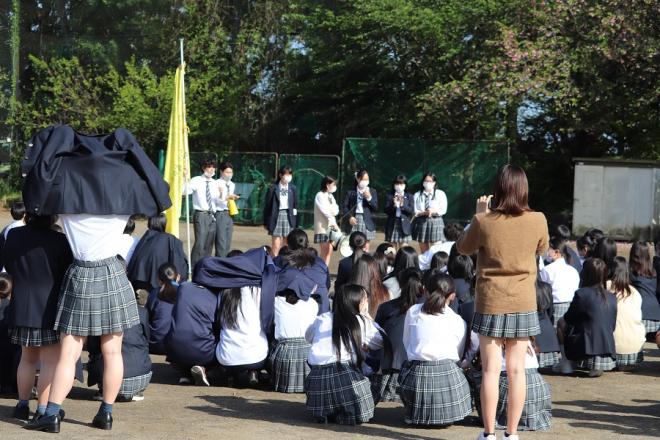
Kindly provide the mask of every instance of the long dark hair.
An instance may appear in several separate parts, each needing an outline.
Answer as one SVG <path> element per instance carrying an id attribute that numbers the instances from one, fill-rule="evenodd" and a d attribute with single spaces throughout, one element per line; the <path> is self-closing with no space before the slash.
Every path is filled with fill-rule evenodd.
<path id="1" fill-rule="evenodd" d="M 158 299 L 171 304 L 175 303 L 178 287 L 177 279 L 179 275 L 176 266 L 170 263 L 165 263 L 158 268 L 158 279 L 162 284 L 162 288 L 157 294 Z"/>
<path id="2" fill-rule="evenodd" d="M 537 312 L 544 312 L 549 309 L 553 302 L 552 290 L 552 286 L 548 283 L 544 282 L 539 278 L 537 278 L 536 284 Z"/>
<path id="3" fill-rule="evenodd" d="M 290 265 L 299 269 L 311 266 L 315 263 L 316 255 L 309 246 L 309 240 L 306 232 L 300 229 L 294 229 L 287 235 L 287 243 L 289 252 L 287 253 L 285 258 Z"/>
<path id="4" fill-rule="evenodd" d="M 362 286 L 367 291 L 369 302 L 369 312 L 370 316 L 375 317 L 378 307 L 384 302 L 389 300 L 390 296 L 388 291 L 383 284 L 380 278 L 380 272 L 377 264 L 374 258 L 367 254 L 363 254 L 354 265 L 352 274 L 349 283 Z"/>
<path id="5" fill-rule="evenodd" d="M 637 241 L 632 244 L 630 251 L 630 258 L 629 262 L 630 272 L 636 276 L 649 277 L 656 277 L 656 272 L 653 266 L 650 254 L 649 247 L 645 242 Z"/>
<path id="6" fill-rule="evenodd" d="M 559 236 L 554 236 L 549 238 L 549 247 L 554 250 L 559 251 L 567 264 L 571 264 L 572 260 L 571 255 L 568 250 L 568 246 L 566 240 Z"/>
<path id="7" fill-rule="evenodd" d="M 323 192 L 327 192 L 328 190 L 328 185 L 333 184 L 331 183 L 336 183 L 336 179 L 332 176 L 326 175 L 322 180 L 320 186 L 320 191 Z"/>
<path id="8" fill-rule="evenodd" d="M 160 213 L 155 216 L 149 217 L 148 222 L 148 229 L 160 232 L 165 232 L 167 221 L 166 217 L 164 213 Z"/>
<path id="9" fill-rule="evenodd" d="M 418 253 L 413 247 L 409 246 L 403 246 L 397 251 L 394 261 L 393 270 L 390 275 L 390 277 L 395 276 L 398 281 L 399 276 L 404 270 L 412 267 L 417 268 L 419 267 Z"/>
<path id="10" fill-rule="evenodd" d="M 431 315 L 435 315 L 443 313 L 445 308 L 447 298 L 452 294 L 455 293 L 455 286 L 453 280 L 449 275 L 441 273 L 436 273 L 426 279 L 425 286 L 428 297 L 421 308 L 422 312 Z"/>
<path id="11" fill-rule="evenodd" d="M 56 217 L 51 215 L 39 215 L 28 212 L 25 217 L 25 223 L 31 226 L 36 227 L 42 229 L 49 229 L 56 221 Z"/>
<path id="12" fill-rule="evenodd" d="M 400 302 L 400 310 L 401 314 L 405 314 L 409 308 L 418 303 L 423 294 L 422 272 L 418 269 L 413 267 L 406 269 L 400 274 L 399 281 L 401 289 Z"/>
<path id="13" fill-rule="evenodd" d="M 612 239 L 607 237 L 603 237 L 598 240 L 594 248 L 592 253 L 592 257 L 602 259 L 610 269 L 610 277 L 614 261 L 614 259 L 617 255 L 617 247 L 616 242 Z"/>
<path id="14" fill-rule="evenodd" d="M 368 241 L 366 236 L 363 232 L 355 231 L 350 234 L 349 239 L 349 245 L 353 251 L 353 264 L 355 264 L 359 258 L 363 255 L 364 251 L 363 250 L 364 246 L 366 245 Z"/>
<path id="15" fill-rule="evenodd" d="M 242 302 L 242 296 L 240 287 L 224 289 L 221 293 L 222 297 L 220 318 L 222 326 L 226 328 L 236 328 L 238 320 L 238 311 Z"/>
<path id="16" fill-rule="evenodd" d="M 460 254 L 457 250 L 455 243 L 451 249 L 447 265 L 448 273 L 453 279 L 463 279 L 468 283 L 475 277 L 474 264 L 472 258 L 469 256 Z"/>
<path id="17" fill-rule="evenodd" d="M 359 322 L 360 304 L 367 295 L 366 291 L 361 285 L 347 284 L 336 292 L 333 303 L 332 340 L 337 359 L 341 359 L 341 347 L 343 343 L 347 350 L 355 355 L 357 367 L 361 368 L 364 358 L 362 351 L 362 330 Z"/>
<path id="18" fill-rule="evenodd" d="M 601 298 L 605 301 L 607 292 L 606 288 L 607 274 L 608 273 L 607 266 L 604 261 L 598 258 L 589 258 L 584 262 L 580 277 L 580 287 L 590 287 L 595 289 Z"/>
<path id="19" fill-rule="evenodd" d="M 449 255 L 444 251 L 439 251 L 432 255 L 431 261 L 429 267 L 431 269 L 446 269 L 449 259 Z"/>
<path id="20" fill-rule="evenodd" d="M 524 170 L 518 166 L 509 164 L 502 167 L 499 171 L 495 180 L 492 201 L 492 210 L 499 213 L 510 216 L 519 216 L 526 212 L 531 211 L 528 203 L 529 193 L 529 189 L 527 177 Z"/>
<path id="21" fill-rule="evenodd" d="M 611 288 L 616 295 L 622 299 L 626 298 L 632 294 L 630 286 L 629 268 L 625 257 L 618 256 L 613 259 L 612 265 L 609 269 L 611 282 L 612 283 Z"/>

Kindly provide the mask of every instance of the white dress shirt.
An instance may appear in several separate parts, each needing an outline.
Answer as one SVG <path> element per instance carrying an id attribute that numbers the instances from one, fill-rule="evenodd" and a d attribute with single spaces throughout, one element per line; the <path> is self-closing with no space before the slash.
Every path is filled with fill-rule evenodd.
<path id="1" fill-rule="evenodd" d="M 335 348 L 332 342 L 332 334 L 333 312 L 327 312 L 317 317 L 307 331 L 305 336 L 311 347 L 308 358 L 309 365 L 325 365 L 335 363 L 338 361 L 336 354 Z M 362 344 L 370 350 L 378 350 L 383 348 L 383 338 L 376 323 L 369 317 L 365 315 L 358 315 L 358 319 L 362 332 Z M 355 362 L 355 355 L 347 349 L 342 342 L 339 362 Z"/>
<path id="2" fill-rule="evenodd" d="M 219 179 L 215 181 L 217 185 L 219 192 L 219 197 L 215 203 L 218 211 L 224 211 L 228 210 L 228 195 L 235 195 L 235 183 L 231 181 L 226 181 L 223 179 Z"/>
<path id="3" fill-rule="evenodd" d="M 284 210 L 288 209 L 288 202 L 289 198 L 288 197 L 289 185 L 284 185 L 280 182 L 279 182 L 276 189 L 278 191 L 279 203 L 279 210 Z M 282 195 L 282 191 L 287 191 L 286 195 Z"/>
<path id="4" fill-rule="evenodd" d="M 572 301 L 575 291 L 578 290 L 580 282 L 580 276 L 576 269 L 567 263 L 564 258 L 560 258 L 549 264 L 544 266 L 540 273 L 541 280 L 552 285 L 553 303 L 563 303 Z"/>
<path id="5" fill-rule="evenodd" d="M 212 178 L 208 178 L 203 175 L 199 175 L 192 178 L 184 187 L 184 193 L 187 195 L 193 194 L 192 201 L 194 210 L 215 212 L 219 205 L 220 191 L 216 180 Z M 211 206 L 209 206 L 206 195 L 206 190 L 207 182 L 208 182 L 211 198 Z"/>
<path id="6" fill-rule="evenodd" d="M 465 321 L 448 306 L 445 306 L 443 313 L 436 315 L 430 315 L 422 312 L 423 303 L 411 306 L 406 315 L 404 327 L 403 342 L 406 349 L 408 360 L 432 361 L 448 359 L 455 361 L 459 361 L 461 357 L 465 343 L 466 331 Z"/>
<path id="7" fill-rule="evenodd" d="M 98 261 L 118 255 L 117 244 L 122 238 L 124 229 L 130 215 L 100 215 L 78 214 L 61 214 L 59 218 L 75 259 L 83 261 Z"/>
<path id="8" fill-rule="evenodd" d="M 268 352 L 268 344 L 266 336 L 261 327 L 260 312 L 261 288 L 252 286 L 241 287 L 241 303 L 237 311 L 236 327 L 232 328 L 222 327 L 219 341 L 216 348 L 216 357 L 221 365 L 228 366 L 247 365 L 256 363 L 266 359 Z"/>
<path id="9" fill-rule="evenodd" d="M 437 243 L 431 246 L 429 250 L 419 255 L 419 266 L 421 270 L 428 270 L 430 266 L 431 261 L 434 255 L 438 252 L 444 251 L 449 255 L 452 247 L 455 242 L 451 241 L 445 241 L 447 242 Z"/>
<path id="10" fill-rule="evenodd" d="M 429 208 L 433 214 L 441 216 L 446 214 L 448 204 L 446 194 L 441 189 L 435 189 L 434 193 L 427 193 L 430 198 L 429 202 L 430 202 Z M 426 211 L 425 202 L 425 192 L 419 191 L 414 194 L 414 209 L 415 215 L 422 213 Z"/>
<path id="11" fill-rule="evenodd" d="M 122 256 L 128 265 L 132 257 L 132 255 L 139 240 L 138 238 L 128 234 L 122 234 L 122 236 L 118 239 L 117 244 L 117 254 Z"/>
<path id="12" fill-rule="evenodd" d="M 364 192 L 370 189 L 368 187 L 362 190 L 358 189 L 357 190 L 357 198 L 355 210 L 355 214 L 363 214 L 364 212 L 363 200 L 367 200 L 369 202 L 372 198 L 373 197 L 367 198 L 369 199 L 363 197 Z"/>
<path id="13" fill-rule="evenodd" d="M 275 328 L 274 335 L 276 340 L 280 340 L 290 338 L 300 338 L 305 336 L 307 330 L 315 320 L 317 316 L 319 307 L 317 302 L 311 298 L 305 301 L 300 300 L 295 304 L 289 304 L 284 297 L 278 295 L 275 299 L 274 312 L 274 318 Z"/>

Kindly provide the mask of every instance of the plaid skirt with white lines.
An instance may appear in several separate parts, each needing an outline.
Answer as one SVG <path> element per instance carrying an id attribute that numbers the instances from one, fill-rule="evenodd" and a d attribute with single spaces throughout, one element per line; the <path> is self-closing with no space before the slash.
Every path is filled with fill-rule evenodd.
<path id="1" fill-rule="evenodd" d="M 287 237 L 292 229 L 289 221 L 288 214 L 288 210 L 284 209 L 283 210 L 279 210 L 278 214 L 277 221 L 274 231 L 269 231 L 269 235 L 276 237 Z"/>
<path id="2" fill-rule="evenodd" d="M 557 328 L 557 324 L 560 318 L 562 318 L 569 308 L 571 303 L 569 302 L 565 302 L 561 303 L 554 303 L 553 306 L 553 316 L 554 322 L 553 324 L 556 331 Z"/>
<path id="3" fill-rule="evenodd" d="M 438 216 L 439 217 L 418 217 L 413 220 L 413 231 L 412 236 L 415 241 L 426 243 L 432 243 L 445 240 L 444 231 L 444 221 L 442 217 Z"/>
<path id="4" fill-rule="evenodd" d="M 547 353 L 540 353 L 537 355 L 539 366 L 539 368 L 544 368 L 551 367 L 556 364 L 561 360 L 561 356 L 560 352 L 549 352 Z"/>
<path id="5" fill-rule="evenodd" d="M 325 243 L 330 242 L 330 238 L 328 234 L 315 234 L 314 237 L 314 243 Z"/>
<path id="6" fill-rule="evenodd" d="M 123 379 L 118 395 L 124 398 L 129 399 L 138 394 L 144 391 L 148 386 L 152 377 L 152 372 L 146 373 L 148 374 Z"/>
<path id="7" fill-rule="evenodd" d="M 405 423 L 415 425 L 447 425 L 463 419 L 472 412 L 472 405 L 469 385 L 462 371 L 454 361 L 445 359 L 437 361 L 406 361 L 403 365 L 399 376 L 400 396 L 405 408 Z"/>
<path id="8" fill-rule="evenodd" d="M 10 338 L 12 344 L 28 347 L 38 347 L 59 344 L 59 333 L 54 330 L 49 329 L 26 327 L 16 327 L 11 329 Z"/>
<path id="9" fill-rule="evenodd" d="M 139 319 L 135 294 L 126 274 L 124 265 L 116 256 L 102 260 L 89 262 L 76 260 L 69 266 L 63 280 L 55 323 L 55 329 L 63 333 L 82 336 L 97 336 L 115 333 L 120 333 L 127 329 L 139 324 Z"/>
<path id="10" fill-rule="evenodd" d="M 353 368 L 347 363 L 333 363 L 325 365 L 313 365 L 305 383 L 306 397 L 306 406 L 312 413 L 314 417 L 336 417 L 337 423 L 352 425 L 368 422 L 374 416 L 374 403 L 369 381 L 364 375 Z"/>
<path id="11" fill-rule="evenodd" d="M 646 331 L 647 335 L 649 333 L 655 333 L 659 331 L 660 331 L 660 321 L 652 320 L 644 320 L 643 318 L 642 323 L 644 324 Z"/>
<path id="12" fill-rule="evenodd" d="M 512 313 L 499 315 L 483 314 L 475 312 L 473 317 L 472 328 L 476 333 L 486 336 L 496 338 L 523 338 L 540 334 L 540 327 L 538 319 L 538 314 L 535 310 L 530 312 Z"/>
<path id="13" fill-rule="evenodd" d="M 615 357 L 616 367 L 626 366 L 632 366 L 640 364 L 644 359 L 643 351 L 637 353 L 627 354 L 616 354 Z"/>
<path id="14" fill-rule="evenodd" d="M 364 233 L 369 241 L 374 240 L 376 236 L 376 230 L 368 230 L 366 224 L 364 220 L 364 214 L 356 214 L 355 217 L 357 221 L 357 225 L 352 227 L 351 232 L 355 232 L 358 231 Z"/>
<path id="15" fill-rule="evenodd" d="M 278 340 L 268 359 L 271 370 L 271 378 L 275 391 L 285 393 L 301 393 L 305 391 L 305 379 L 310 372 L 310 368 L 307 362 L 309 352 L 311 345 L 303 337 L 299 338 L 293 338 Z"/>
<path id="16" fill-rule="evenodd" d="M 522 415 L 519 422 L 518 430 L 525 431 L 545 431 L 551 429 L 551 390 L 549 385 L 538 372 L 536 369 L 525 369 L 526 383 L 526 395 Z M 497 427 L 501 429 L 505 429 L 507 421 L 508 378 L 504 374 L 500 377 L 499 394 L 496 416 Z"/>
<path id="17" fill-rule="evenodd" d="M 402 221 L 400 217 L 395 219 L 394 226 L 390 234 L 386 234 L 385 241 L 392 243 L 409 243 L 412 239 L 411 235 L 404 235 L 402 227 Z"/>
<path id="18" fill-rule="evenodd" d="M 614 358 L 610 356 L 606 355 L 591 356 L 583 360 L 578 362 L 578 368 L 590 370 L 595 370 L 610 371 L 616 368 L 616 362 Z"/>
<path id="19" fill-rule="evenodd" d="M 398 381 L 399 375 L 399 370 L 386 370 L 381 374 L 374 374 L 370 376 L 372 393 L 375 403 L 382 401 L 388 402 L 389 401 L 400 401 L 399 392 L 399 385 Z"/>

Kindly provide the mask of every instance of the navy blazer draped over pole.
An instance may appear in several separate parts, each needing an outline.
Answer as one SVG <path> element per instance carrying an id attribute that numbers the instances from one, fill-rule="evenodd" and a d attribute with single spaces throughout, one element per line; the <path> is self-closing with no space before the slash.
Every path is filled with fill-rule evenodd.
<path id="1" fill-rule="evenodd" d="M 320 257 L 316 257 L 315 262 L 310 266 L 301 269 L 304 275 L 311 279 L 317 286 L 315 293 L 319 298 L 320 302 L 319 307 L 319 314 L 320 314 L 330 311 L 329 292 L 331 284 L 329 269 L 325 263 Z M 285 271 L 289 266 L 286 258 L 281 255 L 274 258 L 275 265 Z M 280 272 L 279 277 L 283 277 L 283 272 Z M 278 292 L 282 289 L 278 288 Z"/>
<path id="2" fill-rule="evenodd" d="M 278 182 L 271 184 L 266 194 L 263 215 L 263 224 L 271 233 L 275 230 L 280 209 L 280 200 L 278 192 L 279 184 L 279 180 Z M 297 209 L 297 188 L 292 183 L 288 183 L 288 203 L 287 216 L 292 229 L 297 227 L 297 218 L 293 211 Z"/>
<path id="3" fill-rule="evenodd" d="M 45 215 L 61 214 L 125 215 L 140 214 L 154 216 L 170 207 L 169 186 L 162 178 L 157 168 L 142 149 L 135 138 L 128 130 L 121 128 L 110 134 L 93 136 L 79 133 L 69 126 L 57 125 L 40 130 L 31 140 L 20 169 L 25 177 L 23 188 L 23 200 L 28 212 Z"/>
<path id="4" fill-rule="evenodd" d="M 150 290 L 159 286 L 158 281 L 158 270 L 162 264 L 169 263 L 173 264 L 176 268 L 178 273 L 183 281 L 187 280 L 188 270 L 188 263 L 183 248 L 183 244 L 178 238 L 171 234 L 159 231 L 147 230 L 136 246 L 127 268 L 127 274 L 130 281 L 135 285 L 138 283 L 147 283 L 151 285 Z"/>
<path id="5" fill-rule="evenodd" d="M 370 188 L 369 190 L 372 197 L 370 201 L 363 199 L 363 217 L 367 230 L 374 231 L 376 228 L 373 216 L 378 209 L 378 200 L 376 191 Z M 357 204 L 357 190 L 354 189 L 347 192 L 342 204 L 341 211 L 342 218 L 345 219 L 356 215 L 355 211 Z"/>

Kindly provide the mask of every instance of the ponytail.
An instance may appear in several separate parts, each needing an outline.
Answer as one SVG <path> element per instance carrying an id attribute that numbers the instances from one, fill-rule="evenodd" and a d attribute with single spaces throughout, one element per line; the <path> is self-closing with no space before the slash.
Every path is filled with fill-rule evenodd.
<path id="1" fill-rule="evenodd" d="M 172 263 L 165 263 L 158 268 L 158 280 L 162 283 L 162 287 L 157 296 L 159 300 L 172 304 L 175 303 L 177 292 L 179 285 L 177 280 L 179 276 L 177 269 Z"/>

